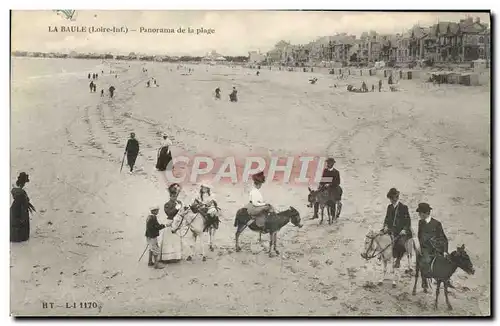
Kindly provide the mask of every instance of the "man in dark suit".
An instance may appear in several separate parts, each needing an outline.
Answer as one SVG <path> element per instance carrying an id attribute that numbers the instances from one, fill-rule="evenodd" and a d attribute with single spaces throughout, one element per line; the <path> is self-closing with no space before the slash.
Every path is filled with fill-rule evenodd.
<path id="1" fill-rule="evenodd" d="M 130 169 L 130 174 L 131 172 L 132 174 L 134 165 L 135 165 L 136 159 L 139 153 L 139 143 L 135 137 L 135 133 L 130 133 L 130 138 L 127 143 L 126 147 L 125 152 L 127 155 L 127 164 L 129 165 Z"/>
<path id="2" fill-rule="evenodd" d="M 420 218 L 418 228 L 418 237 L 421 248 L 421 255 L 418 257 L 419 263 L 423 278 L 429 278 L 431 273 L 431 265 L 432 261 L 436 255 L 448 255 L 448 240 L 445 234 L 441 223 L 433 218 L 430 217 L 430 213 L 432 209 L 428 203 L 419 203 L 417 210 Z M 448 286 L 454 288 L 449 281 L 448 282 Z"/>
<path id="3" fill-rule="evenodd" d="M 323 171 L 321 180 L 319 186 L 318 190 L 324 187 L 329 187 L 334 192 L 337 207 L 336 218 L 340 215 L 342 205 L 340 201 L 342 195 L 342 191 L 340 187 L 340 175 L 338 170 L 334 168 L 335 160 L 334 158 L 328 158 L 326 161 L 327 167 Z M 316 202 L 314 205 L 314 212 L 313 219 L 319 218 L 318 217 L 319 203 Z"/>
<path id="4" fill-rule="evenodd" d="M 393 256 L 396 260 L 393 267 L 400 268 L 400 261 L 406 251 L 405 245 L 407 240 L 412 237 L 411 226 L 411 221 L 408 208 L 407 206 L 400 202 L 399 198 L 400 192 L 395 188 L 391 188 L 387 194 L 387 198 L 390 200 L 390 204 L 388 205 L 386 215 L 383 226 L 383 232 L 389 232 L 393 238 L 394 243 L 393 246 Z"/>

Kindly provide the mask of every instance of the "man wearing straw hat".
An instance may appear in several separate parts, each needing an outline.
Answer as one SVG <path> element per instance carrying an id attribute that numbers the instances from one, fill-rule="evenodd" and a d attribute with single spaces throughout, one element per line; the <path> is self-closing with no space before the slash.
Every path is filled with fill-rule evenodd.
<path id="1" fill-rule="evenodd" d="M 161 253 L 157 238 L 159 235 L 159 231 L 165 228 L 165 225 L 159 223 L 157 217 L 159 210 L 159 206 L 155 205 L 155 206 L 150 207 L 150 214 L 147 219 L 146 224 L 146 232 L 145 234 L 149 248 L 149 255 L 148 266 L 154 266 L 155 269 L 163 269 L 165 266 L 160 263 L 160 255 Z"/>

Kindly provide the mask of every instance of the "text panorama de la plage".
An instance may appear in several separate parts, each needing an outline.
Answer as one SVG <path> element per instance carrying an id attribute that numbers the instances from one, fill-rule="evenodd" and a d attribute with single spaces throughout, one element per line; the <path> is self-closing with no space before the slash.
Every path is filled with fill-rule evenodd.
<path id="1" fill-rule="evenodd" d="M 130 28 L 123 26 L 114 26 L 110 27 L 102 26 L 86 26 L 82 25 L 74 26 L 68 26 L 61 25 L 57 26 L 48 26 L 48 32 L 53 33 L 122 33 L 126 34 L 130 32 L 134 33 L 155 34 L 179 34 L 210 35 L 215 33 L 215 29 L 211 28 L 206 28 L 202 26 L 198 27 L 188 27 L 166 28 L 157 28 L 159 27 L 152 28 L 148 27 Z"/>

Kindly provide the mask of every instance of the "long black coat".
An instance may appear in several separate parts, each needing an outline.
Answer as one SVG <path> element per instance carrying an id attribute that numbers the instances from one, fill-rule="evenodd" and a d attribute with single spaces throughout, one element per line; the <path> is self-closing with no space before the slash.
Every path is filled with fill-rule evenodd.
<path id="1" fill-rule="evenodd" d="M 134 138 L 135 139 L 130 138 L 127 142 L 126 148 L 126 152 L 129 154 L 138 156 L 137 155 L 139 152 L 139 142 Z"/>
<path id="2" fill-rule="evenodd" d="M 448 240 L 445 234 L 441 223 L 432 218 L 428 224 L 425 220 L 419 220 L 418 231 L 418 238 L 422 248 L 424 250 L 426 249 L 432 252 L 436 250 L 439 252 L 448 252 Z"/>
<path id="3" fill-rule="evenodd" d="M 385 219 L 384 220 L 384 226 L 387 226 L 390 231 L 395 235 L 399 235 L 400 232 L 404 229 L 406 232 L 408 238 L 412 237 L 411 228 L 411 220 L 408 208 L 409 207 L 400 202 L 396 208 L 391 204 L 388 205 Z"/>
<path id="4" fill-rule="evenodd" d="M 156 168 L 160 171 L 166 171 L 168 165 L 172 159 L 172 156 L 168 146 L 164 146 L 159 150 L 157 160 Z"/>
<path id="5" fill-rule="evenodd" d="M 30 219 L 29 214 L 30 200 L 25 190 L 19 187 L 14 187 L 11 192 L 14 200 L 11 206 L 10 211 L 10 242 L 19 242 L 28 241 L 30 234 Z"/>
<path id="6" fill-rule="evenodd" d="M 340 178 L 340 174 L 338 170 L 334 168 L 331 171 L 326 168 L 323 171 L 322 175 L 322 179 L 319 185 L 323 185 L 330 184 L 334 187 L 335 187 L 339 186 L 341 181 Z"/>

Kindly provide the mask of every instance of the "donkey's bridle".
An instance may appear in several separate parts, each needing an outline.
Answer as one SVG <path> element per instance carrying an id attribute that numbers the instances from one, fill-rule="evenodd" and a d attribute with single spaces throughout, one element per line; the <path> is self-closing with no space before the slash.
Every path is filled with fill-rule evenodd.
<path id="1" fill-rule="evenodd" d="M 391 242 L 384 248 L 380 251 L 381 252 L 376 253 L 376 248 L 373 249 L 373 253 L 369 256 L 368 254 L 372 248 L 373 245 L 376 241 L 376 238 L 380 236 L 382 234 L 377 234 L 371 237 L 369 236 L 366 236 L 371 239 L 370 245 L 366 251 L 365 254 L 365 259 L 368 260 L 369 260 L 376 257 L 381 254 L 386 250 L 396 241 L 399 236 L 396 239 L 392 240 L 391 238 Z M 380 245 L 378 242 L 377 240 L 377 243 Z"/>

